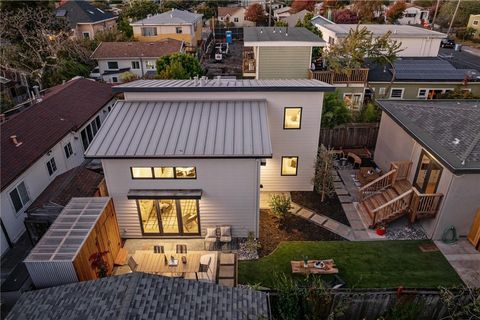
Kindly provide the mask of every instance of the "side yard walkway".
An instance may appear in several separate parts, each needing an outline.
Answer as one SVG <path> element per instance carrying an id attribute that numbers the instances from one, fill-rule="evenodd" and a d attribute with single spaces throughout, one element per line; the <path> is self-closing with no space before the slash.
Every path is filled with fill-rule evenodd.
<path id="1" fill-rule="evenodd" d="M 441 241 L 436 241 L 434 242 L 464 282 L 468 285 L 472 287 L 480 288 L 480 252 L 475 250 L 475 248 L 465 239 L 460 239 L 456 244 L 446 244 Z"/>

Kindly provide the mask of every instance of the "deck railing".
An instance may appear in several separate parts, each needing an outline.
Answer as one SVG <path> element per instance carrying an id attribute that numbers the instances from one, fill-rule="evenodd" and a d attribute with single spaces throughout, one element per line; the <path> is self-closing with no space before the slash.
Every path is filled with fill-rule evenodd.
<path id="1" fill-rule="evenodd" d="M 443 194 L 439 193 L 431 194 L 423 194 L 418 191 L 415 187 L 412 187 L 413 193 L 412 199 L 410 204 L 409 217 L 410 222 L 413 223 L 417 220 L 423 218 L 434 218 L 439 208 Z"/>
<path id="2" fill-rule="evenodd" d="M 409 175 L 412 163 L 411 161 L 395 161 L 391 163 L 391 167 L 390 170 L 396 169 L 397 173 L 396 179 L 399 180 L 403 180 L 408 179 L 408 175 Z"/>
<path id="3" fill-rule="evenodd" d="M 376 226 L 377 222 L 382 221 L 386 221 L 395 219 L 399 214 L 401 214 L 408 209 L 412 193 L 413 193 L 412 189 L 411 189 L 400 195 L 386 203 L 376 208 L 370 213 L 372 217 L 372 225 Z"/>
<path id="4" fill-rule="evenodd" d="M 392 170 L 381 176 L 369 183 L 359 189 L 359 200 L 361 201 L 385 189 L 395 183 L 396 179 L 396 169 L 392 169 Z"/>
<path id="5" fill-rule="evenodd" d="M 318 80 L 329 84 L 338 83 L 365 83 L 368 78 L 368 74 L 369 68 L 359 68 L 357 69 L 351 69 L 344 73 L 340 73 L 329 70 L 325 71 L 315 71 L 309 70 L 309 78 Z"/>

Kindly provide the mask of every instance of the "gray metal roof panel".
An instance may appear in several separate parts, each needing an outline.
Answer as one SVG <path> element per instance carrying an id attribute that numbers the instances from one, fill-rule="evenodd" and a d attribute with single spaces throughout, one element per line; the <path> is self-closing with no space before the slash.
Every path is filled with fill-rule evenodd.
<path id="1" fill-rule="evenodd" d="M 152 25 L 173 24 L 171 25 L 178 24 L 192 24 L 201 19 L 203 15 L 186 11 L 173 9 L 175 10 L 168 11 L 154 15 L 150 17 L 137 21 L 130 25 Z"/>
<path id="2" fill-rule="evenodd" d="M 209 79 L 205 80 L 138 80 L 112 87 L 114 92 L 205 92 L 254 91 L 260 92 L 277 91 L 304 91 L 325 92 L 334 91 L 335 89 L 332 85 L 313 79 L 294 79 L 272 80 L 254 80 L 244 79 L 240 80 L 230 79 Z"/>
<path id="3" fill-rule="evenodd" d="M 406 25 L 373 24 L 360 24 L 358 26 L 361 30 L 361 28 L 366 27 L 368 31 L 372 32 L 374 36 L 380 36 L 384 34 L 389 31 L 391 31 L 393 37 L 401 37 L 422 38 L 426 37 L 437 38 L 444 38 L 448 36 L 443 33 L 423 28 Z M 325 24 L 321 26 L 331 31 L 335 32 L 337 37 L 342 37 L 347 36 L 350 30 L 355 30 L 357 27 L 357 24 Z"/>
<path id="4" fill-rule="evenodd" d="M 313 33 L 309 30 L 305 28 L 301 27 L 244 27 L 244 42 L 264 42 L 262 41 L 270 42 L 274 41 L 275 42 L 315 42 L 320 45 L 325 43 L 323 39 Z"/>
<path id="5" fill-rule="evenodd" d="M 272 157 L 272 151 L 267 114 L 267 100 L 228 100 L 196 101 L 118 101 L 85 153 L 88 158 L 188 158 L 231 157 L 257 158 Z"/>
<path id="6" fill-rule="evenodd" d="M 480 173 L 480 100 L 376 100 L 381 108 L 395 121 L 425 148 L 434 155 L 445 166 L 455 173 Z"/>

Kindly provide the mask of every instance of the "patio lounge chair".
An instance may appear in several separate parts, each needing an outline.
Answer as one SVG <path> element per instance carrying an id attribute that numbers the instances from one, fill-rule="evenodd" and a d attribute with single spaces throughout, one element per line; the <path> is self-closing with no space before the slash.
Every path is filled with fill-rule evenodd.
<path id="1" fill-rule="evenodd" d="M 226 243 L 224 244 L 230 245 L 232 241 L 232 237 L 231 226 L 223 226 L 221 227 L 220 228 L 220 239 L 219 239 L 221 244 Z"/>
<path id="2" fill-rule="evenodd" d="M 185 244 L 177 244 L 176 247 L 176 253 L 179 254 L 186 254 L 187 252 L 187 245 Z"/>
<path id="3" fill-rule="evenodd" d="M 207 227 L 206 229 L 206 233 L 204 241 L 204 249 L 206 249 L 207 251 L 207 243 L 208 245 L 208 249 L 209 251 L 211 247 L 211 244 L 215 244 L 217 241 L 217 228 L 211 227 Z"/>
<path id="4" fill-rule="evenodd" d="M 131 270 L 131 272 L 135 272 L 138 266 L 138 264 L 132 256 L 128 259 L 128 262 L 127 263 Z"/>
<path id="5" fill-rule="evenodd" d="M 154 253 L 165 253 L 164 248 L 164 246 L 160 245 L 155 245 L 153 249 L 154 251 Z"/>
<path id="6" fill-rule="evenodd" d="M 210 281 L 211 280 L 209 275 L 210 267 L 212 261 L 212 257 L 208 255 L 205 255 L 200 258 L 200 263 L 199 270 L 196 274 L 196 277 L 198 281 L 199 279 L 199 272 L 201 275 L 205 275 L 208 281 Z"/>

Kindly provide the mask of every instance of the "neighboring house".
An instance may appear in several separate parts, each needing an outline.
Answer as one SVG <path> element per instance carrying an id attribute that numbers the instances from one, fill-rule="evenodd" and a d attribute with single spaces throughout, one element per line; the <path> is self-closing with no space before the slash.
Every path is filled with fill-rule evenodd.
<path id="1" fill-rule="evenodd" d="M 282 1 L 269 1 L 268 6 L 271 6 L 272 11 L 285 7 L 287 5 Z"/>
<path id="2" fill-rule="evenodd" d="M 315 80 L 210 80 L 202 78 L 193 80 L 141 80 L 114 87 L 114 92 L 123 92 L 125 100 L 119 101 L 85 154 L 87 158 L 101 159 L 109 194 L 113 200 L 122 238 L 143 238 L 165 236 L 200 236 L 210 226 L 231 225 L 234 237 L 246 237 L 250 231 L 259 234 L 259 203 L 260 191 L 312 190 L 313 164 L 316 158 L 324 91 L 333 91 L 334 87 Z"/>
<path id="3" fill-rule="evenodd" d="M 280 18 L 280 20 L 285 21 L 288 25 L 290 27 L 295 27 L 297 23 L 299 20 L 302 21 L 307 13 L 309 13 L 311 12 L 307 10 L 303 10 L 299 12 L 298 12 L 287 17 Z"/>
<path id="4" fill-rule="evenodd" d="M 184 53 L 184 42 L 173 39 L 163 39 L 155 42 L 103 42 L 96 48 L 91 57 L 97 61 L 101 79 L 108 83 L 118 83 L 122 82 L 122 73 L 126 72 L 130 72 L 139 78 L 152 77 L 156 74 L 156 60 L 163 56 L 175 53 Z"/>
<path id="5" fill-rule="evenodd" d="M 218 7 L 218 21 L 226 24 L 230 26 L 239 27 L 244 27 L 255 26 L 255 22 L 245 20 L 245 11 L 246 11 L 245 7 Z"/>
<path id="6" fill-rule="evenodd" d="M 166 38 L 175 39 L 179 41 L 183 41 L 191 47 L 196 48 L 198 44 L 202 39 L 202 15 L 181 10 L 171 9 L 173 10 L 150 16 L 145 19 L 134 22 L 130 24 L 132 26 L 134 38 L 139 41 L 146 42 L 158 41 Z"/>
<path id="7" fill-rule="evenodd" d="M 311 19 L 311 23 L 318 28 L 318 26 L 320 26 L 326 24 L 334 24 L 334 22 L 326 18 L 321 15 L 316 15 Z"/>
<path id="8" fill-rule="evenodd" d="M 26 76 L 17 71 L 4 69 L 2 68 L 0 71 L 0 99 L 2 114 L 6 108 L 11 107 L 24 102 L 28 100 L 29 98 Z"/>
<path id="9" fill-rule="evenodd" d="M 421 222 L 428 237 L 440 240 L 449 226 L 454 226 L 459 236 L 466 236 L 473 222 L 474 216 L 480 205 L 480 117 L 479 100 L 393 101 L 381 100 L 377 101 L 383 112 L 374 157 L 375 163 L 386 172 L 391 169 L 390 163 L 397 161 L 410 162 L 409 170 L 396 173 L 405 177 L 410 190 L 402 200 L 407 206 L 408 216 L 425 217 Z"/>
<path id="10" fill-rule="evenodd" d="M 244 49 L 243 72 L 243 77 L 253 77 L 256 79 L 298 79 L 307 78 L 312 61 L 312 48 L 326 46 L 322 39 L 305 28 L 291 27 L 250 27 L 244 29 Z"/>
<path id="11" fill-rule="evenodd" d="M 475 29 L 475 33 L 474 37 L 478 38 L 479 36 L 480 38 L 480 14 L 473 14 L 469 16 L 469 20 L 467 26 L 467 28 L 471 28 Z"/>
<path id="12" fill-rule="evenodd" d="M 273 11 L 273 15 L 276 20 L 280 20 L 287 17 L 291 15 L 291 7 L 287 6 L 283 7 L 282 7 Z"/>
<path id="13" fill-rule="evenodd" d="M 404 25 L 421 25 L 426 21 L 428 21 L 429 17 L 429 10 L 413 4 L 407 4 L 407 8 L 405 9 L 403 13 L 403 17 L 397 20 L 397 23 Z"/>
<path id="14" fill-rule="evenodd" d="M 390 99 L 434 99 L 440 94 L 459 89 L 469 91 L 475 95 L 480 96 L 480 72 L 473 69 L 461 69 L 457 68 L 446 60 L 434 57 L 436 58 L 404 58 L 400 59 L 395 62 L 396 76 L 390 90 L 388 90 L 392 76 L 392 69 L 388 67 L 379 66 L 369 63 L 368 82 L 370 86 L 375 92 L 377 98 Z"/>
<path id="15" fill-rule="evenodd" d="M 404 49 L 397 55 L 404 57 L 436 57 L 438 54 L 441 40 L 446 37 L 446 34 L 422 28 L 407 25 L 367 24 L 361 24 L 357 27 L 361 28 L 365 27 L 372 33 L 374 37 L 379 37 L 391 31 L 391 39 L 402 43 L 401 49 Z M 324 24 L 315 26 L 322 32 L 322 36 L 325 42 L 327 42 L 327 47 L 332 44 L 342 40 L 347 36 L 350 30 L 357 28 L 356 24 Z"/>
<path id="16" fill-rule="evenodd" d="M 48 90 L 39 102 L 1 124 L 1 213 L 2 229 L 1 244 L 2 254 L 9 248 L 9 242 L 15 243 L 25 230 L 24 221 L 26 209 L 57 176 L 81 164 L 84 160 L 83 153 L 89 145 L 112 106 L 114 102 L 110 86 L 86 79 L 77 78 Z"/>
<path id="17" fill-rule="evenodd" d="M 54 319 L 61 320 L 80 319 L 95 319 L 106 317 L 117 320 L 142 319 L 169 319 L 173 320 L 188 319 L 270 319 L 268 294 L 248 288 L 231 288 L 212 283 L 188 280 L 136 272 L 128 274 L 110 277 L 27 292 L 23 294 L 7 316 L 8 320 L 47 320 Z"/>
<path id="18" fill-rule="evenodd" d="M 87 1 L 68 1 L 56 9 L 56 15 L 57 17 L 66 19 L 72 31 L 75 38 L 80 39 L 86 38 L 93 39 L 98 31 L 99 32 L 111 29 L 116 26 L 116 20 L 117 18 L 112 12 L 104 11 L 92 5 Z"/>

